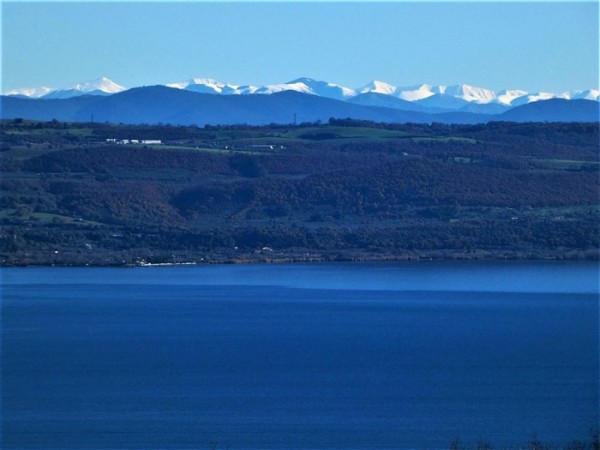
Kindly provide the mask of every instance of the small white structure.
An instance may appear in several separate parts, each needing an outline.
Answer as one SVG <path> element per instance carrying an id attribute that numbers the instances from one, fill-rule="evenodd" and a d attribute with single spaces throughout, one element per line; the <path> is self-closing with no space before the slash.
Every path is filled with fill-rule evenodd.
<path id="1" fill-rule="evenodd" d="M 110 143 L 123 144 L 125 145 L 130 144 L 162 144 L 162 140 L 150 139 L 145 139 L 141 140 L 137 139 L 114 139 L 110 138 L 112 139 L 106 139 L 106 143 Z"/>

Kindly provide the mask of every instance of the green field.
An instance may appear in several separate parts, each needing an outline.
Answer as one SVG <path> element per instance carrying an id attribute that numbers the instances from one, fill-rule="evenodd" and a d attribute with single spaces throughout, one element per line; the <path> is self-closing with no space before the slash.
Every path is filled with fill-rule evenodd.
<path id="1" fill-rule="evenodd" d="M 534 159 L 535 163 L 546 169 L 561 170 L 597 170 L 600 166 L 600 162 L 596 161 L 565 160 L 557 159 Z"/>

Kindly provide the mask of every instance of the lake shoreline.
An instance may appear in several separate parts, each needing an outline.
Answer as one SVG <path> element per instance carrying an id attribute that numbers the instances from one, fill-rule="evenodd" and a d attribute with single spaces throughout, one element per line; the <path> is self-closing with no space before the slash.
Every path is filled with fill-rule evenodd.
<path id="1" fill-rule="evenodd" d="M 40 252 L 0 254 L 0 267 L 135 267 L 158 266 L 193 265 L 278 264 L 360 262 L 408 262 L 431 261 L 563 261 L 567 262 L 600 261 L 600 252 L 596 250 L 558 250 L 554 251 L 480 250 L 464 251 L 448 250 L 400 252 L 371 252 L 359 250 L 351 251 L 312 251 L 305 249 L 289 251 L 278 251 L 268 248 L 247 252 L 236 251 L 212 252 L 140 252 L 132 251 L 87 253 L 73 252 Z"/>

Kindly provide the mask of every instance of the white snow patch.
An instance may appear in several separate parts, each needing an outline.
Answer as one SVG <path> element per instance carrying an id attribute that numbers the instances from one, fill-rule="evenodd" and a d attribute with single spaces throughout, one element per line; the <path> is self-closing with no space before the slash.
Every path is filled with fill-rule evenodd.
<path id="1" fill-rule="evenodd" d="M 417 86 L 403 87 L 397 88 L 396 96 L 403 100 L 412 101 L 416 101 L 424 99 L 443 92 L 444 88 L 443 86 L 432 86 L 428 84 L 423 84 Z"/>
<path id="2" fill-rule="evenodd" d="M 476 87 L 465 84 L 455 85 L 446 87 L 444 94 L 471 102 L 482 104 L 490 103 L 496 99 L 496 95 L 495 92 L 484 88 Z"/>
<path id="3" fill-rule="evenodd" d="M 68 89 L 70 89 L 84 93 L 87 93 L 99 90 L 108 94 L 112 94 L 124 91 L 126 88 L 114 82 L 106 77 L 102 77 L 95 80 L 76 84 Z"/>
<path id="4" fill-rule="evenodd" d="M 264 86 L 257 89 L 253 94 L 264 94 L 268 95 L 285 91 L 294 91 L 308 94 L 315 95 L 309 87 L 305 84 L 301 82 L 291 83 L 276 84 Z"/>
<path id="5" fill-rule="evenodd" d="M 582 99 L 598 101 L 600 100 L 600 90 L 588 89 L 589 90 L 584 90 L 574 91 L 570 92 L 569 95 L 571 99 Z"/>
<path id="6" fill-rule="evenodd" d="M 33 98 L 39 98 L 55 90 L 48 87 L 42 86 L 40 87 L 13 89 L 8 91 L 4 93 L 4 95 L 13 96 L 17 95 L 22 96 Z"/>
<path id="7" fill-rule="evenodd" d="M 523 90 L 512 90 L 504 89 L 496 93 L 496 101 L 501 104 L 509 106 L 513 103 L 513 101 L 528 94 L 528 92 Z"/>
<path id="8" fill-rule="evenodd" d="M 375 93 L 389 95 L 393 95 L 397 92 L 397 87 L 382 81 L 375 80 L 362 87 L 355 90 L 362 94 L 365 93 Z"/>

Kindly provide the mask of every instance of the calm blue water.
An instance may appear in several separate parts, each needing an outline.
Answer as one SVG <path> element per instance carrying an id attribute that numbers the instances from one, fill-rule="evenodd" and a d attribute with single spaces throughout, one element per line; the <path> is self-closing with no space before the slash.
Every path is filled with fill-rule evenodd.
<path id="1" fill-rule="evenodd" d="M 496 448 L 525 446 L 534 435 L 546 443 L 560 445 L 575 439 L 590 441 L 589 429 L 599 423 L 599 279 L 597 264 L 519 263 L 416 263 L 408 264 L 359 264 L 214 266 L 119 269 L 2 269 L 2 449 L 209 449 L 245 449 L 370 449 L 447 448 L 454 437 L 473 447 L 484 439 Z"/>

